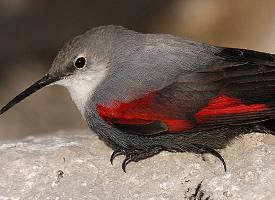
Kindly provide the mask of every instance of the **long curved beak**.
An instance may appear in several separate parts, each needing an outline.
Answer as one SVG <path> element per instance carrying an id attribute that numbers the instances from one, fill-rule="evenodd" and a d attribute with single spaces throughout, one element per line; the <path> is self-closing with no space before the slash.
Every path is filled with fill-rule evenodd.
<path id="1" fill-rule="evenodd" d="M 15 97 L 6 105 L 0 110 L 0 115 L 4 113 L 10 109 L 12 107 L 21 101 L 35 92 L 40 89 L 58 80 L 60 80 L 60 77 L 53 77 L 47 74 L 46 75 L 26 89 Z"/>

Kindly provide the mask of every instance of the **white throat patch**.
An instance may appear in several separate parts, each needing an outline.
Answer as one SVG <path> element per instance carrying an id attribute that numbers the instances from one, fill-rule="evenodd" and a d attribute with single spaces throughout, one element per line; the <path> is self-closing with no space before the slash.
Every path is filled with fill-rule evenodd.
<path id="1" fill-rule="evenodd" d="M 82 115 L 83 117 L 85 112 L 84 108 L 86 103 L 88 99 L 94 92 L 99 83 L 103 80 L 105 76 L 107 71 L 105 66 L 103 67 L 104 66 L 100 67 L 97 67 L 98 71 L 93 71 L 76 74 L 73 75 L 65 79 L 58 81 L 54 84 L 60 85 L 66 87 L 70 93 L 72 100 L 74 101 Z"/>

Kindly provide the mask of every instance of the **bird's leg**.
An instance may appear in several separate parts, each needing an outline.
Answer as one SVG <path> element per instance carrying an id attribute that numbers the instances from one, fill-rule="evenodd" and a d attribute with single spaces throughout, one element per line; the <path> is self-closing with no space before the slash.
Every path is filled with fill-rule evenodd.
<path id="1" fill-rule="evenodd" d="M 149 157 L 151 157 L 159 153 L 162 149 L 158 147 L 156 147 L 149 150 L 150 151 L 131 149 L 120 149 L 114 150 L 114 151 L 111 156 L 110 160 L 111 164 L 113 164 L 113 160 L 118 156 L 120 155 L 124 155 L 125 157 L 124 161 L 122 163 L 122 168 L 125 173 L 126 173 L 126 166 L 131 162 L 137 162 L 141 160 L 145 159 Z"/>

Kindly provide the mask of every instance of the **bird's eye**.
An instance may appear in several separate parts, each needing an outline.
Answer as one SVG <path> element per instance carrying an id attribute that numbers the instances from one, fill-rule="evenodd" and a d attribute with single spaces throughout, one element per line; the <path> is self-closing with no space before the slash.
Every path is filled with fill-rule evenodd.
<path id="1" fill-rule="evenodd" d="M 74 63 L 75 67 L 79 68 L 83 68 L 86 64 L 86 58 L 82 57 L 80 57 L 76 59 Z"/>

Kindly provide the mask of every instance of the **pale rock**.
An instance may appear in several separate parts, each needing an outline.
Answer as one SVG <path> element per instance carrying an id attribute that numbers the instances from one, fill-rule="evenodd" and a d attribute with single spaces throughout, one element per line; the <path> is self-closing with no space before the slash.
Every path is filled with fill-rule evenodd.
<path id="1" fill-rule="evenodd" d="M 0 141 L 0 148 L 0 200 L 41 199 L 57 200 L 68 199 L 89 199 L 93 200 L 100 199 L 119 199 L 136 200 L 140 199 L 161 200 L 195 199 L 194 192 L 201 182 L 201 186 L 196 199 L 203 194 L 203 199 L 219 199 L 230 200 L 236 199 L 263 200 L 275 199 L 275 136 L 256 133 L 247 135 L 235 141 L 225 149 L 220 151 L 227 163 L 228 171 L 224 172 L 221 162 L 216 158 L 210 155 L 203 156 L 190 153 L 172 153 L 164 152 L 151 158 L 135 163 L 129 163 L 126 175 L 121 168 L 122 156 L 117 158 L 112 166 L 109 161 L 112 150 L 105 145 L 96 135 L 87 130 L 75 130 L 73 131 L 61 131 L 47 136 L 37 137 L 30 137 L 23 140 L 13 141 Z"/>

